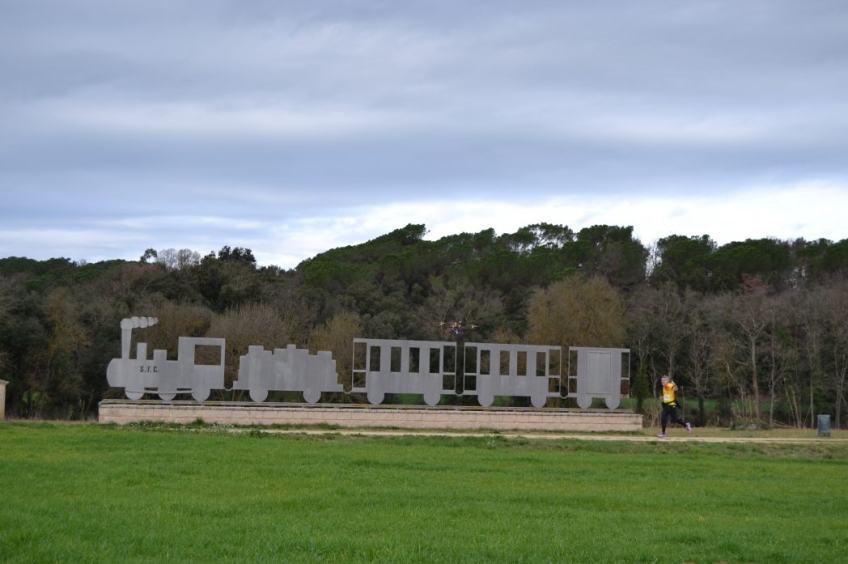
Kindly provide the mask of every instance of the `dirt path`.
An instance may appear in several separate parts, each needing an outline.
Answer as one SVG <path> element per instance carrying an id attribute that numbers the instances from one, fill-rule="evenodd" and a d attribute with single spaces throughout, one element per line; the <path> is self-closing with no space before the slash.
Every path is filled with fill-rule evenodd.
<path id="1" fill-rule="evenodd" d="M 805 436 L 731 436 L 699 435 L 697 430 L 690 434 L 682 432 L 661 439 L 652 434 L 629 434 L 518 432 L 487 432 L 483 431 L 465 432 L 430 430 L 391 430 L 369 429 L 334 429 L 330 430 L 312 429 L 263 429 L 262 433 L 279 434 L 296 434 L 319 435 L 329 434 L 396 437 L 403 436 L 482 437 L 501 437 L 513 439 L 519 438 L 537 440 L 547 440 L 566 439 L 600 441 L 667 442 L 683 442 L 738 443 L 763 443 L 806 444 L 819 442 L 829 444 L 837 443 L 842 444 L 848 443 L 848 435 L 829 436 L 817 436 L 815 429 L 807 431 Z"/>

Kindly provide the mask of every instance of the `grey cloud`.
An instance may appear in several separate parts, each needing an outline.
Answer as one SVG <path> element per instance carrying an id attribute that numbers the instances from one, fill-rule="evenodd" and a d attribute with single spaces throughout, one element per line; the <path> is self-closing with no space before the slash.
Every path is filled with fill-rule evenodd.
<path id="1" fill-rule="evenodd" d="M 5 2 L 0 7 L 0 116 L 6 134 L 0 138 L 0 189 L 6 198 L 0 217 L 8 225 L 34 226 L 65 214 L 71 222 L 104 216 L 152 217 L 164 209 L 276 222 L 310 215 L 323 208 L 456 196 L 496 199 L 574 195 L 695 192 L 714 193 L 756 183 L 848 178 L 848 97 L 848 7 L 842 1 L 617 1 L 598 4 L 573 1 L 298 2 L 201 0 L 124 2 L 60 1 Z"/>

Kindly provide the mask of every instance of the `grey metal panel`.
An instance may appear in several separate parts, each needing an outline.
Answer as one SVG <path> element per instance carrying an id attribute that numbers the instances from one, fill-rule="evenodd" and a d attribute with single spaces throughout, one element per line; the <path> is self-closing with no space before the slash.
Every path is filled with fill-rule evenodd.
<path id="1" fill-rule="evenodd" d="M 233 383 L 232 388 L 236 390 L 248 390 L 252 401 L 261 402 L 267 398 L 268 390 L 275 385 L 274 370 L 272 360 L 273 352 L 265 350 L 263 346 L 249 346 L 247 354 L 240 357 L 238 377 Z"/>
<path id="2" fill-rule="evenodd" d="M 620 405 L 622 376 L 621 368 L 623 355 L 629 355 L 629 349 L 582 347 L 570 347 L 569 352 L 577 352 L 577 368 L 575 376 L 569 369 L 569 379 L 576 379 L 576 393 L 569 393 L 568 397 L 576 397 L 578 406 L 584 409 L 589 409 L 594 398 L 603 398 L 609 409 L 615 409 Z"/>
<path id="3" fill-rule="evenodd" d="M 454 342 L 371 339 L 354 339 L 354 348 L 358 344 L 365 346 L 365 356 L 362 368 L 354 367 L 354 381 L 358 380 L 357 375 L 364 376 L 365 384 L 351 388 L 355 392 L 365 392 L 373 405 L 382 402 L 386 393 L 408 393 L 423 394 L 428 405 L 436 405 L 441 394 L 451 394 L 454 390 L 442 386 L 446 376 L 456 377 L 456 370 L 447 370 L 445 366 L 444 349 L 457 348 Z M 558 393 L 549 393 L 550 380 L 559 380 L 560 374 L 550 374 L 548 359 L 553 351 L 559 356 L 557 366 L 561 366 L 561 348 L 552 346 L 496 344 L 487 343 L 465 343 L 465 354 L 471 349 L 476 349 L 474 365 L 479 369 L 464 375 L 477 377 L 476 389 L 464 391 L 464 395 L 477 396 L 481 405 L 488 406 L 492 404 L 495 396 L 519 396 L 530 397 L 534 406 L 542 407 L 548 397 L 557 397 Z M 411 371 L 409 361 L 411 348 L 419 348 L 419 371 Z M 479 373 L 483 351 L 489 352 L 491 360 L 489 373 L 484 374 Z M 536 353 L 544 353 L 546 361 L 543 375 L 537 376 Z M 393 347 L 400 350 L 400 365 L 396 371 L 391 365 Z M 430 354 L 432 350 L 439 350 L 439 367 L 430 366 Z M 500 364 L 501 352 L 509 354 L 505 373 L 501 375 Z M 525 354 L 524 372 L 519 374 L 519 354 Z M 376 359 L 372 356 L 376 348 Z"/>
<path id="4" fill-rule="evenodd" d="M 610 392 L 611 382 L 611 353 L 607 351 L 588 350 L 586 355 L 587 357 L 587 366 L 589 377 L 587 381 L 587 392 L 592 395 L 604 396 Z"/>
<path id="5" fill-rule="evenodd" d="M 233 382 L 233 389 L 248 390 L 252 399 L 258 402 L 264 401 L 269 391 L 301 391 L 309 404 L 319 402 L 322 392 L 344 392 L 343 386 L 339 383 L 336 371 L 336 364 L 329 352 L 321 351 L 312 356 L 307 349 L 299 349 L 294 345 L 289 345 L 284 349 L 274 349 L 273 353 L 260 346 L 249 346 L 247 354 L 240 357 L 240 361 L 238 379 Z"/>
<path id="6" fill-rule="evenodd" d="M 169 401 L 175 397 L 177 393 L 177 383 L 179 367 L 177 362 L 167 360 L 167 351 L 159 349 L 153 351 L 154 374 L 148 374 L 148 378 L 144 385 L 143 389 L 154 393 L 158 392 L 159 397 L 165 401 Z"/>
<path id="7" fill-rule="evenodd" d="M 365 345 L 364 367 L 358 369 L 354 366 L 354 383 L 358 374 L 364 376 L 364 386 L 352 386 L 352 392 L 367 393 L 368 401 L 375 405 L 382 403 L 386 393 L 422 394 L 427 405 L 436 405 L 443 393 L 453 393 L 453 389 L 443 389 L 443 383 L 445 374 L 456 376 L 453 371 L 449 372 L 444 369 L 444 351 L 446 347 L 456 349 L 456 344 L 451 342 L 372 339 L 355 338 L 354 347 L 358 344 Z M 417 371 L 410 371 L 410 349 L 419 349 L 419 362 Z M 392 348 L 399 349 L 400 357 L 398 369 L 393 371 L 392 362 Z M 438 366 L 431 366 L 430 355 L 436 349 L 439 354 Z M 376 359 L 371 356 L 374 348 L 378 350 Z"/>
<path id="8" fill-rule="evenodd" d="M 476 364 L 477 390 L 465 393 L 467 395 L 478 395 L 478 402 L 483 406 L 491 406 L 496 396 L 529 397 L 534 407 L 543 407 L 548 397 L 557 397 L 559 393 L 549 393 L 550 380 L 560 380 L 560 373 L 551 373 L 550 356 L 552 352 L 561 355 L 561 348 L 554 346 L 515 344 L 465 343 L 466 350 L 476 348 Z M 488 352 L 490 361 L 488 373 L 481 373 L 483 352 Z M 502 373 L 500 360 L 502 352 L 508 354 L 507 373 Z M 537 353 L 544 353 L 546 361 L 544 368 L 537 365 Z M 524 354 L 524 370 L 520 370 L 519 356 Z M 537 376 L 537 369 L 541 369 L 542 374 Z M 556 366 L 562 366 L 560 357 Z"/>
<path id="9" fill-rule="evenodd" d="M 178 350 L 178 369 L 176 385 L 177 392 L 189 391 L 196 400 L 203 401 L 208 398 L 212 389 L 220 389 L 224 387 L 224 366 L 226 342 L 221 338 L 205 338 L 179 337 Z M 199 346 L 218 347 L 219 351 L 218 365 L 196 365 L 196 348 Z"/>

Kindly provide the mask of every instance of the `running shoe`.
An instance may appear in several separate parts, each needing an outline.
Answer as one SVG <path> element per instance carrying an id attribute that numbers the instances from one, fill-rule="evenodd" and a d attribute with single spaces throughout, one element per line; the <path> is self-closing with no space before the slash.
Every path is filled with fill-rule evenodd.
<path id="1" fill-rule="evenodd" d="M 658 438 L 664 438 L 666 437 L 665 433 L 660 433 L 656 435 Z"/>
<path id="2" fill-rule="evenodd" d="M 692 428 L 690 423 L 688 421 L 685 425 L 685 427 L 686 431 L 690 433 L 692 432 Z"/>

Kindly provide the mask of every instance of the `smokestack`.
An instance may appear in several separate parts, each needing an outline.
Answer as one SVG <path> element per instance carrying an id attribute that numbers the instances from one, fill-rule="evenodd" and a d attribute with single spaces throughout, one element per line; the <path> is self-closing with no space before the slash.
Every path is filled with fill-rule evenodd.
<path id="1" fill-rule="evenodd" d="M 121 358 L 126 360 L 130 358 L 130 351 L 132 332 L 133 328 L 145 328 L 154 325 L 158 323 L 158 318 L 148 317 L 133 317 L 124 319 L 119 323 L 122 331 L 121 339 L 122 345 Z"/>

